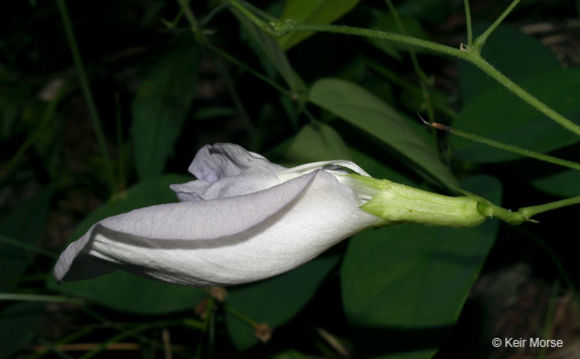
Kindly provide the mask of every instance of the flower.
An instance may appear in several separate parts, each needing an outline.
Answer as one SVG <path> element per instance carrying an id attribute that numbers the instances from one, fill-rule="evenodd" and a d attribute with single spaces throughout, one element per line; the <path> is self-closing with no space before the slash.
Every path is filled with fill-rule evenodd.
<path id="1" fill-rule="evenodd" d="M 310 260 L 345 238 L 380 222 L 380 218 L 361 209 L 362 205 L 370 200 L 375 191 L 372 187 L 358 186 L 348 174 L 353 173 L 363 176 L 369 175 L 354 163 L 346 161 L 316 162 L 288 169 L 271 163 L 263 157 L 233 144 L 217 144 L 203 147 L 196 155 L 188 169 L 198 180 L 170 186 L 181 202 L 146 207 L 104 219 L 94 225 L 80 238 L 69 245 L 59 258 L 54 271 L 58 280 L 88 279 L 119 269 L 176 284 L 199 286 L 240 284 L 270 277 L 292 269 Z"/>

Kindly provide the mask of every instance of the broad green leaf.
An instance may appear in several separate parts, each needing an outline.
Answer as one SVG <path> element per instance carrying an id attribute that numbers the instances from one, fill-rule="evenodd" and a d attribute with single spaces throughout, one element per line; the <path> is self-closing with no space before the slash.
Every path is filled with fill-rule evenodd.
<path id="1" fill-rule="evenodd" d="M 290 145 L 285 154 L 285 159 L 295 163 L 304 163 L 336 159 L 351 160 L 351 155 L 345 143 L 338 133 L 330 125 L 319 122 L 304 126 L 291 141 Z"/>
<path id="2" fill-rule="evenodd" d="M 178 311 L 194 307 L 205 295 L 201 289 L 175 285 L 136 276 L 123 271 L 117 271 L 104 276 L 88 280 L 58 283 L 53 279 L 49 279 L 49 288 L 63 293 L 89 299 L 106 306 L 122 311 L 146 314 L 157 314 Z M 72 236 L 72 240 L 79 238 L 93 224 L 101 219 L 138 208 L 157 204 L 175 202 L 175 196 L 168 186 L 172 184 L 188 181 L 190 177 L 174 175 L 167 175 L 163 177 L 147 180 L 134 186 L 117 199 L 98 208 L 78 225 Z"/>
<path id="3" fill-rule="evenodd" d="M 505 25 L 500 25 L 487 40 L 482 52 L 482 56 L 499 70 L 516 82 L 529 76 L 559 69 L 561 66 L 553 53 L 537 39 L 525 34 L 519 29 Z M 464 104 L 468 104 L 476 95 L 487 89 L 495 87 L 498 83 L 473 65 L 462 60 L 459 66 L 461 96 Z M 477 24 L 474 28 L 474 34 L 482 33 L 489 25 Z"/>
<path id="4" fill-rule="evenodd" d="M 578 137 L 536 110 L 502 87 L 497 86 L 474 97 L 463 109 L 454 123 L 455 128 L 492 139 L 538 152 L 548 152 L 578 142 Z M 569 68 L 556 70 L 531 76 L 521 81 L 520 85 L 552 108 L 579 124 L 580 112 L 580 68 Z M 503 151 L 460 138 L 456 136 L 450 136 L 450 143 L 456 157 L 467 161 L 481 163 L 507 161 L 523 157 L 514 153 Z"/>
<path id="5" fill-rule="evenodd" d="M 132 126 L 132 135 L 135 148 L 135 159 L 138 176 L 142 179 L 155 177 L 164 171 L 166 161 L 172 153 L 175 142 L 181 130 L 185 118 L 194 96 L 197 85 L 199 50 L 191 38 L 187 37 L 175 44 L 151 69 L 140 85 L 132 106 L 133 121 Z"/>
<path id="6" fill-rule="evenodd" d="M 294 136 L 277 147 L 270 153 L 273 157 L 282 158 L 284 162 L 293 165 L 297 165 L 310 162 L 341 159 L 353 161 L 375 178 L 385 178 L 400 183 L 413 184 L 409 179 L 395 171 L 371 156 L 352 146 L 348 146 L 337 131 L 329 124 L 318 122 L 306 125 Z"/>
<path id="7" fill-rule="evenodd" d="M 319 285 L 337 263 L 340 257 L 336 254 L 326 254 L 300 267 L 282 275 L 259 282 L 239 287 L 234 287 L 230 289 L 225 303 L 236 311 L 258 323 L 266 323 L 273 329 L 285 323 L 295 316 L 308 302 L 314 295 Z M 226 318 L 227 330 L 234 345 L 241 350 L 247 349 L 259 341 L 254 334 L 254 329 L 248 324 L 229 312 L 226 312 Z"/>
<path id="8" fill-rule="evenodd" d="M 357 334 L 357 354 L 361 357 L 402 358 L 430 358 L 456 321 L 470 289 L 482 266 L 495 238 L 498 226 L 497 220 L 490 220 L 479 227 L 463 229 L 409 225 L 396 225 L 373 231 L 365 231 L 351 239 L 341 269 L 343 303 L 346 316 Z M 478 176 L 470 178 L 461 184 L 464 188 L 497 203 L 500 198 L 500 183 L 491 177 Z"/>
<path id="9" fill-rule="evenodd" d="M 580 195 L 580 171 L 568 170 L 559 173 L 535 180 L 531 182 L 533 186 L 547 193 L 558 196 L 565 197 L 572 197 Z"/>
<path id="10" fill-rule="evenodd" d="M 305 88 L 305 84 L 293 69 L 279 43 L 274 39 L 265 33 L 245 16 L 240 14 L 237 10 L 232 9 L 238 19 L 243 27 L 250 35 L 250 43 L 259 55 L 266 61 L 262 61 L 265 67 L 269 64 L 274 65 L 277 70 L 293 92 L 303 92 Z"/>
<path id="11" fill-rule="evenodd" d="M 43 304 L 35 302 L 17 302 L 6 306 L 0 313 L 0 359 L 12 358 L 14 354 L 20 350 L 34 338 L 43 318 Z"/>
<path id="12" fill-rule="evenodd" d="M 43 231 L 50 204 L 51 199 L 54 192 L 54 186 L 50 185 L 19 206 L 6 216 L 0 219 L 0 234 L 10 238 L 20 243 L 33 247 L 38 245 Z M 2 274 L 0 277 L 0 290 L 7 291 L 15 287 L 21 276 L 25 271 L 33 258 L 35 253 L 24 249 L 12 246 L 8 244 L 0 243 L 0 261 L 2 264 Z"/>
<path id="13" fill-rule="evenodd" d="M 450 171 L 440 160 L 436 152 L 421 135 L 417 133 L 402 115 L 398 113 L 387 104 L 377 97 L 358 85 L 337 79 L 328 78 L 319 80 L 312 87 L 308 98 L 311 102 L 340 117 L 352 125 L 373 136 L 399 153 L 435 178 L 446 184 L 456 184 L 456 181 Z"/>
<path id="14" fill-rule="evenodd" d="M 393 15 L 384 11 L 374 10 L 371 12 L 372 20 L 369 27 L 372 29 L 396 33 L 404 33 L 399 27 Z M 394 42 L 373 38 L 367 38 L 367 40 L 380 50 L 398 60 L 402 60 L 403 58 L 400 51 L 407 51 L 407 48 L 403 45 Z M 399 16 L 400 19 L 405 31 L 404 34 L 414 37 L 427 40 L 429 36 L 424 30 L 416 19 L 412 17 L 403 16 Z M 417 48 L 412 48 L 416 52 L 422 52 L 422 50 Z"/>
<path id="15" fill-rule="evenodd" d="M 282 15 L 282 20 L 286 20 L 290 19 L 299 23 L 323 25 L 331 23 L 347 13 L 357 5 L 360 0 L 288 0 Z M 290 33 L 280 38 L 279 42 L 283 49 L 287 50 L 312 35 L 312 32 L 299 31 Z"/>

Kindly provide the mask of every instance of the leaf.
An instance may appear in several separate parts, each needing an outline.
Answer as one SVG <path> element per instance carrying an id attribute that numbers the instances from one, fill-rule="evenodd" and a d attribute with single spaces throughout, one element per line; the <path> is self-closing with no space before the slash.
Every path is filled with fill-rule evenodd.
<path id="1" fill-rule="evenodd" d="M 58 283 L 51 277 L 48 284 L 50 288 L 66 294 L 90 299 L 102 305 L 122 311 L 144 314 L 158 314 L 178 311 L 194 307 L 199 301 L 205 297 L 204 291 L 198 288 L 180 286 L 139 277 L 123 271 L 117 271 L 110 274 L 90 280 Z M 191 181 L 191 177 L 172 175 L 167 175 L 159 178 L 147 180 L 132 187 L 121 197 L 98 208 L 80 223 L 72 235 L 72 239 L 76 239 L 88 230 L 90 226 L 101 219 L 142 207 L 164 203 L 175 202 L 175 195 L 169 189 L 169 184 Z"/>
<path id="2" fill-rule="evenodd" d="M 181 130 L 184 120 L 194 96 L 197 85 L 199 50 L 191 38 L 187 37 L 179 42 L 163 56 L 159 60 L 153 67 L 140 85 L 132 105 L 133 122 L 132 127 L 132 135 L 135 147 L 135 160 L 139 179 L 153 178 L 164 170 L 166 161 L 172 153 L 175 142 Z"/>
<path id="3" fill-rule="evenodd" d="M 273 329 L 285 323 L 295 316 L 310 300 L 314 295 L 319 285 L 337 263 L 340 257 L 336 254 L 330 255 L 327 254 L 307 263 L 300 267 L 282 275 L 263 281 L 239 287 L 231 288 L 225 303 L 236 311 L 258 323 L 266 323 Z M 226 312 L 226 318 L 227 330 L 234 345 L 240 350 L 245 350 L 258 342 L 252 327 L 230 312 Z"/>
<path id="4" fill-rule="evenodd" d="M 456 181 L 448 168 L 443 165 L 434 149 L 406 122 L 404 118 L 387 104 L 366 90 L 354 84 L 337 79 L 328 78 L 319 80 L 311 87 L 309 98 L 311 102 L 342 118 L 347 122 L 373 136 L 392 148 L 434 177 L 446 184 L 455 184 Z"/>
<path id="5" fill-rule="evenodd" d="M 538 40 L 516 28 L 506 25 L 500 25 L 487 40 L 481 55 L 496 68 L 517 83 L 529 76 L 562 68 L 557 59 L 551 51 Z M 473 65 L 462 60 L 459 65 L 459 72 L 461 95 L 463 102 L 467 104 L 478 94 L 488 89 L 498 86 L 498 83 Z M 478 24 L 473 27 L 474 34 L 482 33 L 487 28 L 487 24 Z"/>
<path id="6" fill-rule="evenodd" d="M 351 155 L 345 143 L 338 133 L 330 126 L 320 122 L 305 125 L 291 141 L 291 143 L 284 156 L 285 159 L 298 164 L 320 161 L 341 159 L 346 160 L 351 160 Z"/>
<path id="7" fill-rule="evenodd" d="M 482 266 L 495 238 L 498 226 L 497 220 L 491 220 L 481 226 L 467 229 L 460 229 L 414 225 L 396 225 L 376 231 L 365 231 L 351 239 L 341 269 L 343 302 L 345 313 L 358 337 L 357 354 L 361 357 L 402 358 L 430 358 L 456 321 L 470 289 Z M 465 188 L 497 203 L 500 197 L 500 183 L 491 177 L 478 176 L 467 179 L 463 184 Z"/>
<path id="8" fill-rule="evenodd" d="M 0 312 L 0 359 L 11 358 L 14 354 L 20 350 L 34 338 L 43 318 L 43 304 L 35 302 L 17 302 L 9 305 Z"/>
<path id="9" fill-rule="evenodd" d="M 572 170 L 568 170 L 559 173 L 535 180 L 531 182 L 533 186 L 545 192 L 556 196 L 567 197 L 580 196 L 580 171 Z"/>
<path id="10" fill-rule="evenodd" d="M 273 64 L 293 92 L 304 92 L 305 86 L 303 80 L 299 77 L 290 64 L 284 52 L 277 41 L 265 33 L 245 16 L 238 13 L 238 11 L 232 8 L 233 13 L 238 19 L 245 30 L 249 33 L 250 43 L 257 53 L 268 61 L 262 61 L 266 68 L 268 64 Z"/>
<path id="11" fill-rule="evenodd" d="M 33 247 L 38 245 L 42 234 L 48 213 L 52 196 L 54 192 L 54 186 L 50 185 L 36 194 L 6 216 L 0 219 L 0 234 L 26 245 Z M 14 288 L 29 265 L 34 256 L 34 253 L 6 244 L 0 243 L 0 261 L 2 264 L 2 276 L 0 276 L 0 290 L 4 291 L 8 291 Z"/>
<path id="12" fill-rule="evenodd" d="M 323 25 L 331 23 L 351 10 L 358 4 L 359 0 L 288 0 L 281 19 L 286 20 L 290 19 L 299 23 Z M 294 46 L 308 37 L 314 32 L 306 31 L 296 31 L 288 34 L 280 38 L 279 42 L 282 48 L 286 50 Z"/>
<path id="13" fill-rule="evenodd" d="M 454 127 L 461 130 L 538 152 L 548 152 L 578 142 L 578 137 L 560 126 L 502 87 L 495 87 L 474 97 L 463 109 L 454 123 Z M 567 68 L 531 76 L 521 81 L 520 85 L 555 110 L 572 119 L 577 119 L 580 115 L 580 94 L 577 90 L 580 85 L 580 68 Z M 450 143 L 456 157 L 463 160 L 479 163 L 498 162 L 519 159 L 521 155 L 496 149 L 455 136 L 451 136 Z"/>
<path id="14" fill-rule="evenodd" d="M 316 122 L 304 126 L 297 134 L 274 149 L 269 153 L 274 157 L 283 158 L 285 162 L 295 165 L 311 162 L 341 159 L 353 161 L 366 171 L 372 176 L 378 178 L 385 178 L 400 183 L 412 185 L 414 183 L 404 176 L 398 173 L 384 164 L 352 146 L 348 146 L 337 131 L 331 125 L 320 122 Z"/>

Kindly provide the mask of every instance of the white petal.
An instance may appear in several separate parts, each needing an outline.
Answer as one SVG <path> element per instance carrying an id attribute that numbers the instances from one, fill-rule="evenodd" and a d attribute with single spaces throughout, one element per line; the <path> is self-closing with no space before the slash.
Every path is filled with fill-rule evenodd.
<path id="1" fill-rule="evenodd" d="M 226 143 L 218 143 L 213 145 L 207 145 L 200 149 L 197 153 L 189 167 L 188 171 L 198 178 L 210 182 L 214 182 L 225 177 L 235 176 L 239 174 L 243 171 L 252 168 L 263 168 L 268 169 L 274 173 L 284 169 L 283 167 L 271 163 L 261 155 L 246 150 L 242 147 L 238 145 Z"/>
<path id="2" fill-rule="evenodd" d="M 247 151 L 239 145 L 218 143 L 212 146 L 208 145 L 199 150 L 189 168 L 190 172 L 196 176 L 199 180 L 181 184 L 170 185 L 170 187 L 181 201 L 202 200 L 235 196 L 251 193 L 266 189 L 281 183 L 276 174 L 286 168 L 271 163 L 266 159 L 258 154 Z"/>
<path id="3" fill-rule="evenodd" d="M 90 256 L 133 272 L 174 283 L 190 285 L 224 285 L 244 283 L 269 277 L 284 272 L 304 263 L 343 239 L 378 222 L 378 218 L 359 209 L 357 198 L 351 189 L 341 184 L 331 175 L 322 171 L 317 171 L 263 191 L 241 196 L 205 201 L 183 202 L 145 208 L 103 220 L 80 239 L 70 245 L 62 255 L 55 269 L 56 279 L 72 279 L 93 276 L 92 268 L 98 271 L 97 276 L 111 269 L 104 265 L 99 265 L 92 261 L 83 261 L 83 257 Z"/>
<path id="4" fill-rule="evenodd" d="M 333 160 L 331 161 L 324 161 L 309 163 L 291 168 L 285 169 L 277 173 L 278 178 L 282 181 L 286 181 L 319 169 L 324 169 L 325 171 L 334 175 L 341 175 L 349 173 L 341 168 L 346 168 L 358 174 L 366 176 L 370 176 L 369 174 L 353 162 L 344 160 Z"/>

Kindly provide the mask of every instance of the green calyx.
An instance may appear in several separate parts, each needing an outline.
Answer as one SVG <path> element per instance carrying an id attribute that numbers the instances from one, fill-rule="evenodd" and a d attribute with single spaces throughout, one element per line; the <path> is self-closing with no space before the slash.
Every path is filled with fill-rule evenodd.
<path id="1" fill-rule="evenodd" d="M 382 219 L 378 226 L 399 223 L 417 223 L 436 226 L 469 227 L 479 225 L 487 218 L 478 208 L 479 201 L 475 198 L 466 196 L 456 197 L 441 195 L 414 188 L 387 180 L 357 175 L 350 175 L 359 182 L 366 186 L 376 190 L 376 194 L 360 208 L 365 211 Z"/>
<path id="2" fill-rule="evenodd" d="M 369 200 L 359 208 L 382 219 L 378 226 L 399 223 L 417 223 L 436 226 L 465 227 L 472 227 L 480 224 L 487 218 L 495 217 L 511 225 L 517 225 L 527 221 L 536 222 L 529 218 L 543 209 L 535 210 L 536 207 L 527 207 L 514 212 L 496 205 L 480 197 L 468 193 L 464 196 L 446 196 L 414 188 L 387 180 L 353 174 L 348 176 L 353 179 L 356 184 L 352 187 L 357 192 L 365 194 Z"/>

